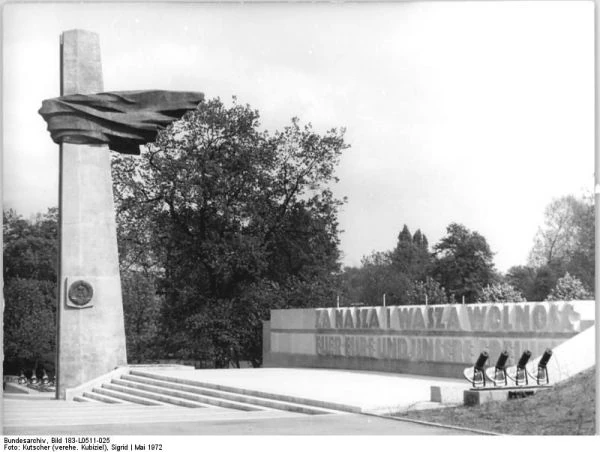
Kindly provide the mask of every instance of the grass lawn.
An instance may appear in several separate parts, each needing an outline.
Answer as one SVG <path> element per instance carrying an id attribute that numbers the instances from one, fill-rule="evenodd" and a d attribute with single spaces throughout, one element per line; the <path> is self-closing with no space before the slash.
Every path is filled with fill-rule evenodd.
<path id="1" fill-rule="evenodd" d="M 426 421 L 515 435 L 595 435 L 595 368 L 591 368 L 561 383 L 551 389 L 539 392 L 532 396 L 522 399 L 515 399 L 502 402 L 494 402 L 474 407 L 463 406 L 452 408 L 397 413 L 398 416 Z"/>

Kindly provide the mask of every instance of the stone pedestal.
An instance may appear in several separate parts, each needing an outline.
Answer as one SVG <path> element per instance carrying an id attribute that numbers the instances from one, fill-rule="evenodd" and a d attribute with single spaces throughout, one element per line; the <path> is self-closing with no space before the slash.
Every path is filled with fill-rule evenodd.
<path id="1" fill-rule="evenodd" d="M 60 166 L 59 197 L 60 219 L 59 235 L 60 239 L 57 362 L 57 398 L 65 398 L 65 391 L 111 371 L 118 366 L 126 364 L 125 334 L 119 268 L 109 149 L 103 145 L 94 146 L 64 143 L 60 148 Z M 95 93 L 103 90 L 98 34 L 80 30 L 63 32 L 61 39 L 61 95 Z"/>

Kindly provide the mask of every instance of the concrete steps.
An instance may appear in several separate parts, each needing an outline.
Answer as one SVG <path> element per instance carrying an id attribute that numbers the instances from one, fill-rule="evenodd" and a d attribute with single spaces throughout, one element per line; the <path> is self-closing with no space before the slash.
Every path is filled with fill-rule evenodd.
<path id="1" fill-rule="evenodd" d="M 154 405 L 169 404 L 189 408 L 205 408 L 209 405 L 199 403 L 186 397 L 182 394 L 183 397 L 180 397 L 167 395 L 150 390 L 150 391 L 123 386 L 119 384 L 115 384 L 114 382 L 103 384 L 101 389 L 110 391 L 118 397 L 134 402 L 136 398 L 138 400 L 134 403 L 139 403 L 146 405 Z M 144 402 L 139 402 L 140 400 Z"/>
<path id="2" fill-rule="evenodd" d="M 248 391 L 235 388 L 215 387 L 211 384 L 160 375 L 135 369 L 80 395 L 72 399 L 79 402 L 115 404 L 162 405 L 189 408 L 201 408 L 216 407 L 227 410 L 252 412 L 261 411 L 282 411 L 304 415 L 334 414 L 339 412 L 328 407 L 322 407 L 296 400 L 286 400 L 285 396 Z"/>
<path id="3" fill-rule="evenodd" d="M 163 388 L 147 384 L 133 382 L 119 379 L 120 380 L 113 380 L 111 384 L 104 384 L 103 387 L 128 394 L 132 394 L 150 399 L 185 407 L 192 408 L 204 408 L 212 405 L 221 407 L 246 411 L 254 411 L 259 409 L 257 407 L 240 403 L 229 402 L 209 397 L 203 397 L 187 392 L 173 389 Z"/>
<path id="4" fill-rule="evenodd" d="M 275 400 L 280 402 L 284 402 L 288 405 L 296 405 L 305 406 L 321 412 L 316 414 L 327 414 L 343 412 L 361 412 L 358 408 L 351 405 L 323 401 L 288 395 L 268 393 L 263 391 L 254 390 L 217 384 L 201 381 L 181 378 L 168 375 L 154 374 L 144 371 L 131 370 L 130 375 L 135 376 L 151 378 L 162 382 L 183 384 L 199 388 L 209 389 L 229 393 L 237 397 L 250 396 L 259 399 Z"/>
<path id="5" fill-rule="evenodd" d="M 114 398 L 109 396 L 100 394 L 93 392 L 85 392 L 80 396 L 74 397 L 73 400 L 80 402 L 103 403 L 107 403 L 116 404 L 127 403 L 126 401 L 119 399 Z"/>
<path id="6" fill-rule="evenodd" d="M 105 383 L 99 388 L 94 388 L 91 393 L 94 394 L 118 400 L 122 401 L 130 402 L 142 405 L 151 406 L 160 405 L 154 401 L 144 398 L 118 391 L 114 391 L 109 387 Z M 99 400 L 98 396 L 95 400 Z M 87 395 L 89 398 L 89 393 Z"/>
<path id="7" fill-rule="evenodd" d="M 291 411 L 310 415 L 330 413 L 330 411 L 303 404 L 281 401 L 272 397 L 268 398 L 255 396 L 239 393 L 207 388 L 197 385 L 197 382 L 180 383 L 141 376 L 133 374 L 123 376 L 121 383 L 130 385 L 141 384 L 154 387 L 158 391 L 168 391 L 177 390 L 196 396 L 196 394 L 202 395 L 201 399 L 206 397 L 206 403 L 213 404 L 217 406 L 228 407 L 239 409 L 234 406 L 229 406 L 232 400 L 236 405 L 240 405 L 254 409 L 261 408 L 267 408 L 286 411 Z"/>

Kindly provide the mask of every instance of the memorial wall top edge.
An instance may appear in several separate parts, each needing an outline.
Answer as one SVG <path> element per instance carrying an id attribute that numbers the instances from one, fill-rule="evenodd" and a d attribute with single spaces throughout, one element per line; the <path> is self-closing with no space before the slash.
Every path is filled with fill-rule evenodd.
<path id="1" fill-rule="evenodd" d="M 284 310 L 271 310 L 271 329 L 276 330 L 290 330 L 299 329 L 321 331 L 348 331 L 353 330 L 371 331 L 380 330 L 457 332 L 509 332 L 534 333 L 538 332 L 574 334 L 583 330 L 594 323 L 594 300 L 576 300 L 512 303 L 450 304 L 439 305 L 381 306 L 319 308 L 288 311 Z"/>

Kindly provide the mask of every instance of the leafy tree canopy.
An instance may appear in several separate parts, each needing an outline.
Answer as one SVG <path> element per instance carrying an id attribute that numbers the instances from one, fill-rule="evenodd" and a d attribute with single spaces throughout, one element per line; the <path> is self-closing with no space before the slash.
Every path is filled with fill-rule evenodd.
<path id="1" fill-rule="evenodd" d="M 554 262 L 550 264 L 543 265 L 539 267 L 523 266 L 514 266 L 509 269 L 504 279 L 508 283 L 514 287 L 529 301 L 544 301 L 556 284 L 561 275 L 565 274 L 565 266 L 560 262 Z"/>
<path id="2" fill-rule="evenodd" d="M 4 292 L 5 298 L 4 323 L 4 347 L 5 361 L 27 363 L 35 369 L 38 362 L 45 362 L 46 366 L 51 365 L 54 358 L 56 329 L 55 325 L 56 313 L 56 283 L 31 279 L 11 278 L 5 282 Z"/>
<path id="3" fill-rule="evenodd" d="M 387 252 L 373 252 L 369 255 L 363 257 L 360 268 L 348 267 L 338 278 L 339 292 L 343 297 L 343 305 L 353 304 L 374 305 L 382 304 L 384 293 L 387 305 L 410 304 L 416 304 L 418 299 L 425 300 L 425 293 L 435 303 L 444 303 L 448 301 L 444 293 L 442 298 L 439 293 L 439 285 L 435 286 L 434 282 L 427 280 L 431 267 L 431 258 L 428 248 L 428 242 L 426 237 L 419 229 L 412 235 L 407 225 L 404 225 L 398 236 L 396 247 L 392 250 Z"/>
<path id="4" fill-rule="evenodd" d="M 4 258 L 3 265 L 3 275 L 5 281 L 10 278 L 21 278 L 41 280 L 55 282 L 57 277 L 57 257 L 58 253 L 57 226 L 58 208 L 50 208 L 45 215 L 39 214 L 31 220 L 25 220 L 13 210 L 3 211 L 3 229 L 4 245 L 3 254 Z"/>
<path id="5" fill-rule="evenodd" d="M 563 277 L 558 280 L 556 286 L 551 291 L 546 300 L 554 301 L 563 300 L 561 301 L 580 300 L 591 299 L 593 297 L 585 288 L 581 281 L 567 272 Z"/>
<path id="6" fill-rule="evenodd" d="M 407 291 L 407 304 L 413 305 L 432 304 L 442 304 L 453 303 L 456 301 L 452 298 L 448 298 L 445 291 L 438 282 L 429 277 L 427 277 L 425 281 L 412 281 Z"/>
<path id="7" fill-rule="evenodd" d="M 142 362 L 155 358 L 161 358 L 157 333 L 160 320 L 161 300 L 158 296 L 151 276 L 146 276 L 142 272 L 130 271 L 123 271 L 121 277 L 122 295 L 126 338 L 126 348 L 129 363 Z"/>
<path id="8" fill-rule="evenodd" d="M 571 195 L 555 199 L 546 207 L 544 214 L 544 225 L 540 227 L 535 237 L 533 246 L 530 252 L 528 266 L 535 274 L 533 281 L 526 282 L 527 277 L 520 284 L 529 287 L 523 291 L 528 300 L 542 300 L 546 298 L 561 276 L 568 272 L 579 279 L 587 290 L 593 293 L 594 285 L 595 253 L 595 227 L 594 200 L 592 196 L 578 198 Z"/>
<path id="9" fill-rule="evenodd" d="M 430 255 L 428 249 L 428 244 L 426 236 L 418 229 L 412 237 L 408 227 L 405 224 L 398 237 L 396 248 L 392 251 L 390 257 L 393 265 L 397 271 L 405 275 L 410 281 L 417 280 L 424 280 L 430 268 Z"/>
<path id="10" fill-rule="evenodd" d="M 560 270 L 556 274 L 556 279 L 552 282 L 552 286 L 556 283 L 557 279 L 566 271 L 579 278 L 588 290 L 593 290 L 594 284 L 595 250 L 595 222 L 593 197 L 579 199 L 570 195 L 553 200 L 546 208 L 544 215 L 544 225 L 538 231 L 535 237 L 533 246 L 529 256 L 529 265 L 535 268 L 541 268 L 546 267 Z"/>
<path id="11" fill-rule="evenodd" d="M 17 372 L 22 368 L 28 371 L 40 364 L 49 371 L 53 369 L 56 329 L 55 323 L 56 309 L 57 234 L 57 208 L 52 208 L 45 214 L 39 214 L 29 220 L 24 219 L 13 210 L 3 211 L 3 250 L 4 304 L 4 343 L 5 371 L 11 373 Z"/>
<path id="12" fill-rule="evenodd" d="M 482 292 L 478 299 L 478 303 L 496 303 L 519 302 L 527 301 L 522 297 L 521 293 L 508 283 L 504 282 L 502 283 L 495 283 L 483 288 Z"/>
<path id="13" fill-rule="evenodd" d="M 539 228 L 534 241 L 534 245 L 530 253 L 529 260 L 530 265 L 537 267 L 559 261 L 567 260 L 572 254 L 577 246 L 577 234 L 579 227 L 579 220 L 585 209 L 585 205 L 573 196 L 569 195 L 564 197 L 553 200 L 546 208 L 544 212 L 544 226 Z"/>
<path id="14" fill-rule="evenodd" d="M 361 276 L 361 303 L 367 305 L 381 305 L 383 301 L 383 295 L 386 294 L 386 304 L 392 305 L 405 303 L 406 293 L 410 283 L 409 276 L 399 271 L 393 266 L 391 253 L 383 252 L 374 252 L 367 256 L 363 257 L 362 261 Z"/>
<path id="15" fill-rule="evenodd" d="M 447 228 L 447 235 L 440 240 L 434 247 L 435 263 L 433 272 L 436 278 L 446 290 L 449 296 L 454 296 L 459 303 L 464 295 L 466 303 L 474 303 L 482 292 L 483 288 L 494 281 L 496 277 L 493 261 L 493 255 L 485 238 L 477 232 L 468 230 L 465 226 L 452 222 Z"/>
<path id="16" fill-rule="evenodd" d="M 244 341 L 232 332 L 251 315 L 247 310 L 233 309 L 248 301 L 248 294 L 260 287 L 272 285 L 284 298 L 278 302 L 281 307 L 320 304 L 326 296 L 330 303 L 336 298 L 333 284 L 322 284 L 331 279 L 339 269 L 337 211 L 344 201 L 334 198 L 329 186 L 336 181 L 334 171 L 344 148 L 343 131 L 333 129 L 323 134 L 316 133 L 310 125 L 302 126 L 296 118 L 280 132 L 260 131 L 258 112 L 236 102 L 229 109 L 218 98 L 200 104 L 198 108 L 159 133 L 157 141 L 137 158 L 114 156 L 113 167 L 122 268 L 143 269 L 159 277 L 158 292 L 164 295 L 162 334 L 170 344 L 172 353 L 202 349 L 223 364 L 225 357 L 233 359 L 235 350 L 241 350 Z M 244 306 L 254 306 L 253 316 L 262 308 L 249 302 Z M 318 297 L 298 300 L 299 293 Z M 246 339 L 253 340 L 253 330 Z"/>

